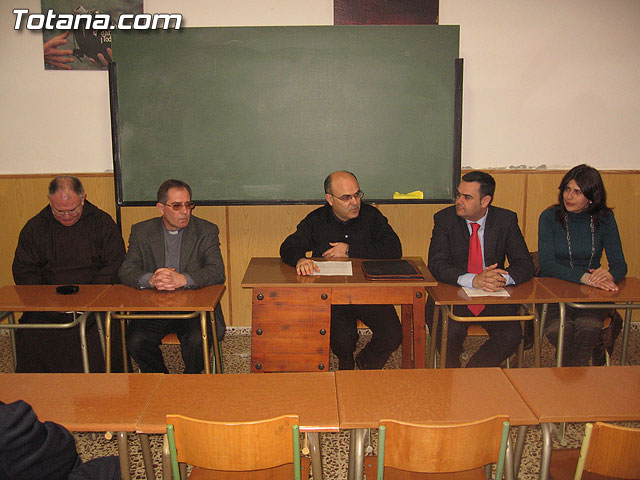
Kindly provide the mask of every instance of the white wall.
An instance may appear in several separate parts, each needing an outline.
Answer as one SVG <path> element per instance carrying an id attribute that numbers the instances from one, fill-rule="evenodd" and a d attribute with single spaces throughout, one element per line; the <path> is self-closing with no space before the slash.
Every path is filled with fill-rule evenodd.
<path id="1" fill-rule="evenodd" d="M 640 2 L 636 0 L 440 0 L 440 24 L 461 24 L 461 55 L 465 60 L 463 131 L 463 165 L 478 168 L 517 165 L 567 167 L 583 161 L 600 168 L 639 169 L 640 141 Z M 21 173 L 99 172 L 112 169 L 107 72 L 90 71 L 59 72 L 43 69 L 41 33 L 13 30 L 13 8 L 28 8 L 32 13 L 40 10 L 40 0 L 0 1 L 0 146 L 0 174 Z M 333 20 L 332 0 L 192 0 L 186 3 L 175 0 L 146 0 L 144 8 L 148 13 L 182 13 L 186 25 L 278 25 L 331 24 Z"/>
<path id="2" fill-rule="evenodd" d="M 586 162 L 598 168 L 640 169 L 640 1 L 634 0 L 440 0 L 440 24 L 461 24 L 461 56 L 464 60 L 463 125 L 463 165 L 484 168 L 516 165 L 564 167 Z"/>

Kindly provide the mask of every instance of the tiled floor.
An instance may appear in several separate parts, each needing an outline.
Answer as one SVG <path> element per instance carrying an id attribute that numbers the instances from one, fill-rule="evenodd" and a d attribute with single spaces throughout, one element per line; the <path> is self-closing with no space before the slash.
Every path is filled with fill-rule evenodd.
<path id="1" fill-rule="evenodd" d="M 321 434 L 325 478 L 329 480 L 344 480 L 347 476 L 348 432 Z M 230 328 L 223 343 L 224 368 L 226 373 L 250 373 L 250 343 L 249 330 L 245 328 Z M 78 448 L 84 461 L 99 456 L 117 454 L 117 447 L 115 439 L 107 440 L 100 433 L 95 440 L 91 434 L 75 434 Z M 537 478 L 540 452 L 540 427 L 533 427 L 529 429 L 519 478 L 526 480 Z M 129 439 L 132 477 L 138 479 L 145 478 L 138 438 L 132 434 Z M 0 331 L 0 372 L 13 372 L 9 337 L 6 331 Z M 178 346 L 163 347 L 167 366 L 172 373 L 179 373 L 183 367 Z M 640 364 L 640 331 L 635 325 L 630 335 L 628 359 L 630 364 Z M 584 429 L 583 424 L 567 424 L 566 438 L 568 447 L 579 447 Z M 162 439 L 161 435 L 152 435 L 151 439 L 154 456 L 156 477 L 160 478 L 159 462 L 161 453 Z M 542 366 L 553 366 L 555 350 L 545 339 L 543 343 L 542 358 Z M 400 349 L 389 360 L 384 368 L 399 368 L 401 362 Z M 469 352 L 473 351 L 483 340 L 477 339 L 467 339 L 466 347 Z M 528 350 L 525 355 L 525 366 L 533 366 L 533 352 Z M 613 355 L 614 364 L 618 362 L 620 357 L 620 337 Z M 362 331 L 359 348 L 369 339 L 369 331 Z M 336 360 L 332 357 L 331 368 L 336 369 Z M 375 448 L 377 434 L 372 432 L 373 442 Z"/>

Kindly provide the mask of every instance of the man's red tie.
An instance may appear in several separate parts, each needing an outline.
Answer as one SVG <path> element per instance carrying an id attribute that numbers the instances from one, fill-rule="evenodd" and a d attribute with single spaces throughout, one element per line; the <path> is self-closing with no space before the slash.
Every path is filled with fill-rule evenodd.
<path id="1" fill-rule="evenodd" d="M 480 229 L 480 224 L 471 222 L 472 232 L 469 245 L 468 268 L 468 272 L 477 274 L 483 272 L 483 263 L 481 247 L 478 232 L 479 227 Z M 472 305 L 468 305 L 469 310 L 476 316 L 480 314 L 484 310 L 485 306 L 484 304 L 476 304 Z"/>

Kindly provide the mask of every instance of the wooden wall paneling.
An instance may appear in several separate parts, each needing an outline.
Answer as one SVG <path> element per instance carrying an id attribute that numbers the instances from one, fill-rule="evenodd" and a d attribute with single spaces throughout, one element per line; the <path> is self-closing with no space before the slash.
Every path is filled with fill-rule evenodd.
<path id="1" fill-rule="evenodd" d="M 448 205 L 442 204 L 419 204 L 415 205 L 405 204 L 384 204 L 379 206 L 380 211 L 387 217 L 391 226 L 400 238 L 402 244 L 404 256 L 420 256 L 427 263 L 428 250 L 433 226 L 433 216 L 435 213 Z"/>
<path id="2" fill-rule="evenodd" d="M 525 230 L 526 213 L 525 210 L 526 173 L 522 172 L 500 171 L 489 171 L 496 181 L 496 186 L 494 198 L 492 202 L 493 205 L 511 210 L 517 213 L 520 227 L 524 236 Z"/>
<path id="3" fill-rule="evenodd" d="M 231 282 L 228 286 L 233 292 L 231 308 L 233 312 L 233 325 L 251 325 L 251 289 L 241 289 L 240 284 L 251 257 L 279 257 L 279 248 L 283 240 L 290 234 L 294 232 L 297 225 L 307 214 L 320 205 L 267 205 L 265 206 L 228 206 L 229 237 L 230 249 Z"/>
<path id="4" fill-rule="evenodd" d="M 540 214 L 547 208 L 557 202 L 558 186 L 565 172 L 535 172 L 527 173 L 527 184 L 526 188 L 527 192 L 526 203 L 527 207 L 524 233 L 526 241 L 530 251 L 538 251 L 538 222 Z"/>

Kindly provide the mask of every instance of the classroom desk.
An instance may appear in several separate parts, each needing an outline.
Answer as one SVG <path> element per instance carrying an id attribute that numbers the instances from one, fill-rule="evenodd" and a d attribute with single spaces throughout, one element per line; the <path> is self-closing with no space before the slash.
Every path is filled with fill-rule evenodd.
<path id="1" fill-rule="evenodd" d="M 557 301 L 557 297 L 533 279 L 522 284 L 505 287 L 510 297 L 469 297 L 464 291 L 462 287 L 441 283 L 436 286 L 427 286 L 427 292 L 433 299 L 436 306 L 436 313 L 440 309 L 442 321 L 442 334 L 440 362 L 443 369 L 446 364 L 446 353 L 448 324 L 449 318 L 459 321 L 477 322 L 482 321 L 508 321 L 521 320 L 534 321 L 534 345 L 535 365 L 540 366 L 540 341 L 538 319 L 531 308 L 529 314 L 518 316 L 482 317 L 471 316 L 461 317 L 453 314 L 453 305 L 483 304 L 517 304 L 526 305 L 540 303 L 551 303 Z M 434 358 L 436 345 L 435 336 L 432 335 L 429 356 L 429 367 L 431 367 Z M 439 315 L 435 314 L 432 327 L 434 333 L 437 329 Z"/>
<path id="2" fill-rule="evenodd" d="M 366 304 L 386 304 L 401 305 L 403 340 L 402 358 L 403 368 L 424 368 L 426 335 L 424 324 L 425 304 L 424 287 L 437 284 L 420 257 L 405 257 L 416 265 L 424 276 L 424 280 L 369 281 L 364 278 L 361 259 L 351 258 L 353 276 L 298 276 L 294 268 L 286 264 L 279 258 L 252 258 L 242 281 L 242 288 L 252 288 L 252 372 L 329 370 L 331 305 Z"/>
<path id="3" fill-rule="evenodd" d="M 538 419 L 543 434 L 540 480 L 547 480 L 552 451 L 552 423 L 559 422 L 617 421 L 640 420 L 640 366 L 616 366 L 614 367 L 576 367 L 504 370 L 505 375 L 511 382 Z"/>
<path id="4" fill-rule="evenodd" d="M 632 310 L 640 308 L 640 279 L 632 277 L 625 278 L 618 285 L 620 291 L 612 292 L 581 284 L 577 284 L 556 278 L 540 277 L 533 279 L 555 296 L 555 300 L 543 303 L 559 303 L 560 317 L 557 354 L 557 366 L 562 366 L 562 360 L 564 340 L 565 316 L 565 305 L 582 309 L 592 308 L 599 309 L 624 308 L 626 311 L 622 342 L 621 365 L 625 365 L 627 352 Z"/>
<path id="5" fill-rule="evenodd" d="M 411 422 L 438 423 L 454 423 L 478 420 L 500 414 L 509 415 L 512 426 L 523 426 L 537 424 L 537 419 L 499 368 L 478 368 L 474 369 L 452 369 L 436 370 L 430 369 L 359 371 L 335 371 L 339 415 L 341 429 L 351 429 L 349 464 L 349 480 L 361 479 L 363 473 L 364 451 L 364 440 L 366 429 L 378 427 L 379 420 L 385 418 Z M 509 479 L 513 473 L 512 455 L 508 455 L 505 473 Z"/>
<path id="6" fill-rule="evenodd" d="M 137 289 L 123 285 L 113 285 L 110 289 L 86 308 L 98 312 L 106 312 L 105 331 L 106 355 L 106 371 L 110 373 L 111 363 L 110 359 L 111 349 L 111 319 L 147 319 L 151 318 L 184 319 L 199 316 L 201 324 L 203 340 L 203 352 L 205 372 L 211 373 L 209 358 L 208 335 L 206 325 L 208 311 L 213 323 L 213 312 L 225 289 L 225 285 L 212 285 L 198 289 L 183 289 L 171 292 L 161 291 L 150 289 Z M 215 323 L 213 329 L 213 344 L 216 361 L 216 370 L 220 372 L 221 365 L 219 348 Z M 123 343 L 124 364 L 126 369 L 128 364 L 126 350 Z M 167 312 L 174 313 L 159 313 L 147 314 L 139 312 Z"/>
<path id="7" fill-rule="evenodd" d="M 86 322 L 91 313 L 87 307 L 109 289 L 110 285 L 80 285 L 77 294 L 63 295 L 56 293 L 56 285 L 11 285 L 0 288 L 0 311 L 14 312 L 37 311 L 43 311 L 78 312 L 72 322 L 61 324 L 48 323 L 40 324 L 23 324 L 15 323 L 14 316 L 9 314 L 9 323 L 0 324 L 0 329 L 32 329 L 36 328 L 49 329 L 66 329 L 79 326 L 79 331 L 84 372 L 89 373 L 89 364 L 86 339 Z"/>
<path id="8" fill-rule="evenodd" d="M 166 415 L 170 413 L 213 421 L 242 422 L 270 418 L 286 414 L 298 414 L 300 422 L 300 430 L 308 433 L 314 477 L 322 478 L 321 454 L 318 432 L 338 432 L 339 425 L 334 372 L 318 373 L 283 373 L 266 375 L 235 374 L 210 376 L 196 375 L 164 375 L 137 424 L 137 430 L 141 434 L 141 443 L 146 444 L 143 448 L 148 449 L 147 433 L 166 433 Z"/>
<path id="9" fill-rule="evenodd" d="M 138 419 L 162 376 L 161 374 L 65 374 L 0 374 L 0 400 L 6 403 L 23 400 L 30 404 L 37 415 L 40 421 L 52 421 L 62 425 L 71 431 L 86 432 L 114 431 L 118 432 L 118 447 L 121 465 L 121 474 L 123 479 L 131 478 L 127 448 L 127 432 L 135 432 Z"/>

